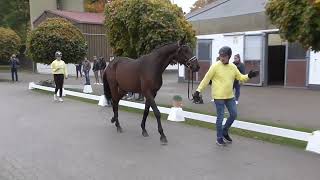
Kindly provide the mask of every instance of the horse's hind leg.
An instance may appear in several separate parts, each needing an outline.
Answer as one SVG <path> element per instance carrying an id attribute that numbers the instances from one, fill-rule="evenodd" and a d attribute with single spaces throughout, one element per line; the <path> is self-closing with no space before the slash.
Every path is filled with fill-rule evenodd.
<path id="1" fill-rule="evenodd" d="M 115 123 L 115 125 L 117 128 L 117 132 L 121 133 L 123 132 L 118 119 L 118 101 L 114 100 L 113 101 L 112 103 L 114 115 L 111 120 L 111 123 Z"/>
<path id="2" fill-rule="evenodd" d="M 142 122 L 141 122 L 142 134 L 144 137 L 148 137 L 149 136 L 145 128 L 145 125 L 147 117 L 149 113 L 150 105 L 149 101 L 146 101 L 145 104 L 145 108 L 143 116 Z"/>
<path id="3" fill-rule="evenodd" d="M 147 130 L 145 129 L 145 125 L 147 117 L 149 113 L 150 106 L 151 106 L 149 101 L 146 101 L 145 104 L 145 108 L 143 116 L 142 122 L 141 122 L 142 134 L 144 137 L 148 137 L 149 136 Z M 154 98 L 156 95 L 156 93 L 154 93 L 153 96 Z"/>
<path id="4" fill-rule="evenodd" d="M 117 128 L 117 132 L 122 133 L 123 131 L 120 125 L 118 118 L 118 108 L 120 99 L 124 96 L 125 92 L 123 91 L 117 91 L 118 87 L 114 87 L 116 88 L 112 88 L 111 92 L 112 91 L 117 93 L 113 93 L 114 95 L 112 99 L 112 104 L 114 115 L 111 120 L 111 123 L 115 123 L 115 125 Z"/>

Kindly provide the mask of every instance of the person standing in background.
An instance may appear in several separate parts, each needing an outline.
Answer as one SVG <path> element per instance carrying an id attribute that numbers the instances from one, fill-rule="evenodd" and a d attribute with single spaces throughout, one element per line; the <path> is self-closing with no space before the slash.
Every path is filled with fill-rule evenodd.
<path id="1" fill-rule="evenodd" d="M 105 59 L 101 56 L 99 59 L 100 74 L 101 81 L 100 85 L 102 85 L 103 79 L 103 74 L 105 69 L 107 65 Z"/>
<path id="2" fill-rule="evenodd" d="M 78 64 L 75 64 L 76 68 L 76 79 L 78 79 L 80 73 L 80 77 L 82 77 L 82 71 L 81 70 L 82 64 L 81 60 Z"/>
<path id="3" fill-rule="evenodd" d="M 93 84 L 99 84 L 99 74 L 98 74 L 100 70 L 99 64 L 98 60 L 96 56 L 94 56 L 93 59 L 93 68 L 92 69 L 94 73 L 95 79 L 95 83 Z"/>
<path id="4" fill-rule="evenodd" d="M 84 61 L 83 62 L 83 70 L 85 77 L 86 81 L 85 85 L 90 85 L 90 80 L 89 73 L 91 69 L 91 64 L 89 60 L 85 57 Z"/>
<path id="5" fill-rule="evenodd" d="M 240 72 L 241 74 L 245 74 L 245 66 L 241 61 L 239 53 L 238 55 L 237 53 L 234 57 L 234 62 L 233 62 L 237 67 L 237 68 Z M 235 96 L 236 104 L 240 103 L 239 102 L 240 92 L 240 84 L 239 80 L 235 80 L 233 86 L 233 88 L 235 92 Z"/>
<path id="6" fill-rule="evenodd" d="M 17 73 L 18 67 L 20 64 L 19 59 L 15 56 L 17 55 L 13 54 L 10 59 L 9 62 L 11 69 L 11 74 L 13 83 L 14 81 L 14 75 L 16 80 L 17 82 L 18 80 L 18 75 Z"/>
<path id="7" fill-rule="evenodd" d="M 67 68 L 65 62 L 60 58 L 62 58 L 62 54 L 60 51 L 56 51 L 55 56 L 56 58 L 51 64 L 52 73 L 54 77 L 54 80 L 56 87 L 55 86 L 54 101 L 64 102 L 63 101 L 62 97 L 63 91 L 64 78 L 68 79 Z M 57 93 L 59 89 L 59 99 L 57 99 Z"/>

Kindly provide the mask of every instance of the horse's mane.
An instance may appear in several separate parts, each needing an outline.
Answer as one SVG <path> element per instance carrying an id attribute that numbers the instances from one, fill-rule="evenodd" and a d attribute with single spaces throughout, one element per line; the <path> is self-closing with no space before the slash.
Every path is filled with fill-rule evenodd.
<path id="1" fill-rule="evenodd" d="M 176 44 L 178 42 L 169 42 L 159 45 L 157 45 L 152 51 L 152 52 L 161 48 L 168 45 Z"/>
<path id="2" fill-rule="evenodd" d="M 165 43 L 157 46 L 150 52 L 152 53 L 157 50 L 165 46 L 170 45 L 177 44 L 177 42 L 167 42 L 169 43 Z M 181 63 L 174 59 L 172 59 L 170 63 L 172 65 L 174 65 L 178 63 L 181 64 Z M 183 44 L 185 45 L 181 45 L 184 46 L 189 46 L 187 44 Z"/>
<path id="3" fill-rule="evenodd" d="M 136 61 L 137 60 L 142 60 L 143 58 L 144 57 L 150 55 L 150 54 L 155 52 L 155 51 L 160 49 L 161 48 L 165 46 L 176 44 L 178 43 L 176 42 L 166 42 L 166 43 L 159 45 L 158 45 L 149 53 L 141 56 L 135 59 L 126 57 L 122 57 L 120 56 L 115 58 L 119 59 L 123 59 L 131 61 L 132 60 Z M 172 59 L 173 60 L 169 63 L 172 65 L 179 63 L 176 60 Z"/>

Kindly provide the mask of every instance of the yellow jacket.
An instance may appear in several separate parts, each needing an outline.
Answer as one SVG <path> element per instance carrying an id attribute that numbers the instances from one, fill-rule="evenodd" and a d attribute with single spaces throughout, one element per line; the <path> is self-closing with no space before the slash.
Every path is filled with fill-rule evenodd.
<path id="1" fill-rule="evenodd" d="M 65 78 L 66 77 L 68 76 L 67 69 L 65 62 L 63 60 L 57 61 L 59 60 L 54 60 L 51 64 L 52 74 L 64 74 Z"/>
<path id="2" fill-rule="evenodd" d="M 226 64 L 228 65 L 223 64 L 220 60 L 212 65 L 196 90 L 200 92 L 204 90 L 208 84 L 210 80 L 212 81 L 211 90 L 212 88 L 211 94 L 213 99 L 230 99 L 234 97 L 233 88 L 233 84 L 235 79 L 240 81 L 243 82 L 249 80 L 249 79 L 248 75 L 242 75 L 237 68 L 233 63 Z"/>

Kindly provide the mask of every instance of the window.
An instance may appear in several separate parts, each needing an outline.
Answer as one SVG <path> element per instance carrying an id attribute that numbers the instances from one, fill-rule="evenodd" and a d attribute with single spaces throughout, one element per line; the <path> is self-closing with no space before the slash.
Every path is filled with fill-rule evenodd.
<path id="1" fill-rule="evenodd" d="M 305 59 L 306 57 L 306 51 L 302 46 L 300 43 L 289 43 L 288 46 L 288 59 Z"/>
<path id="2" fill-rule="evenodd" d="M 256 60 L 260 61 L 261 60 L 262 52 L 262 36 L 258 35 L 259 36 L 245 36 L 245 60 Z"/>
<path id="3" fill-rule="evenodd" d="M 212 40 L 198 40 L 198 55 L 197 53 L 198 58 L 200 61 L 203 60 L 211 61 L 212 57 Z"/>

